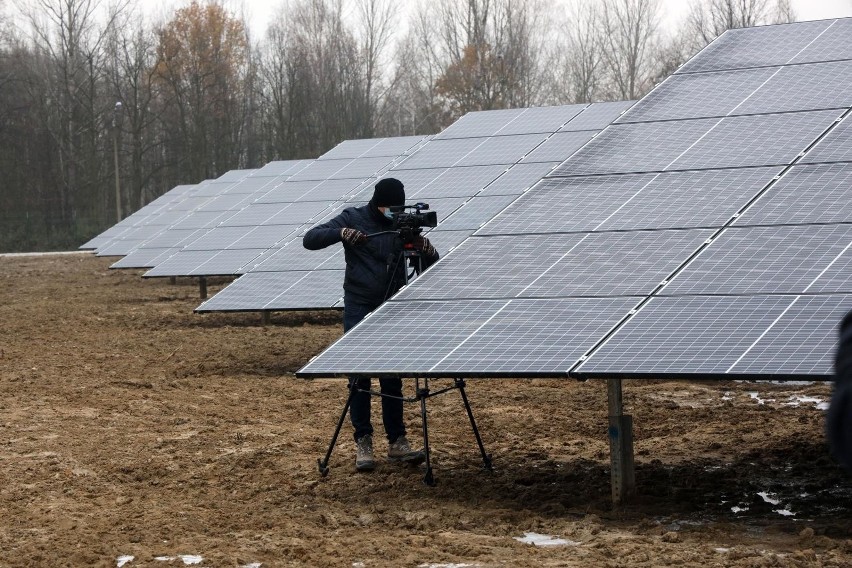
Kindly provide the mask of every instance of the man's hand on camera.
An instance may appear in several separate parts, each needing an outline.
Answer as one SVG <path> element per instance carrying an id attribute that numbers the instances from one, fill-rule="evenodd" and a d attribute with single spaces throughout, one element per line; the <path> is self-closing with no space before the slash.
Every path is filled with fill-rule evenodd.
<path id="1" fill-rule="evenodd" d="M 344 243 L 353 246 L 358 246 L 367 242 L 367 237 L 365 234 L 356 229 L 350 228 L 343 228 L 341 231 L 341 238 Z"/>
<path id="2" fill-rule="evenodd" d="M 418 236 L 414 241 L 413 245 L 427 256 L 433 256 L 437 253 L 435 249 L 428 239 L 422 236 Z"/>

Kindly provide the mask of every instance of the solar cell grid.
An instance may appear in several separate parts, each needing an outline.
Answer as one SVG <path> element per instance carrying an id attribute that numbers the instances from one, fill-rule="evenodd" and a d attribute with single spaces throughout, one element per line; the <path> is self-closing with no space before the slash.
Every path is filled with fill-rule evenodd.
<path id="1" fill-rule="evenodd" d="M 194 241 L 186 245 L 186 250 L 221 250 L 226 248 L 247 234 L 249 227 L 238 226 L 234 227 L 221 226 L 211 229 Z"/>
<path id="2" fill-rule="evenodd" d="M 303 247 L 300 239 L 289 241 L 287 245 L 270 254 L 260 262 L 248 268 L 248 272 L 295 271 L 326 269 L 341 269 L 345 268 L 342 246 L 334 246 L 316 251 L 309 251 Z"/>
<path id="3" fill-rule="evenodd" d="M 478 146 L 457 161 L 454 165 L 458 166 L 475 165 L 513 164 L 519 161 L 520 157 L 530 152 L 545 140 L 546 134 L 529 134 L 527 135 L 520 135 L 493 137 L 485 140 Z"/>
<path id="4" fill-rule="evenodd" d="M 653 298 L 633 316 L 576 370 L 580 375 L 601 373 L 638 375 L 693 374 L 724 374 L 784 311 L 792 301 L 792 296 L 689 296 L 673 298 Z"/>
<path id="5" fill-rule="evenodd" d="M 380 171 L 391 163 L 391 159 L 387 157 L 377 157 L 373 158 L 360 158 L 351 162 L 333 173 L 328 177 L 331 179 L 361 179 L 371 176 Z"/>
<path id="6" fill-rule="evenodd" d="M 435 137 L 436 140 L 444 140 L 456 138 L 476 138 L 486 136 L 492 136 L 509 123 L 516 117 L 521 115 L 526 109 L 505 109 L 499 110 L 472 112 L 465 115 Z"/>
<path id="7" fill-rule="evenodd" d="M 618 102 L 594 103 L 589 106 L 573 119 L 559 129 L 559 132 L 577 131 L 586 130 L 601 130 L 605 128 L 619 116 L 633 105 L 635 101 L 616 101 Z"/>
<path id="8" fill-rule="evenodd" d="M 407 136 L 405 137 L 398 137 L 379 139 L 375 145 L 365 152 L 364 157 L 378 157 L 382 156 L 391 157 L 396 157 L 410 151 L 430 137 L 424 136 Z"/>
<path id="9" fill-rule="evenodd" d="M 265 166 L 254 171 L 251 175 L 251 177 L 274 177 L 288 175 L 304 167 L 312 161 L 309 160 L 297 160 L 293 161 L 275 161 L 267 163 Z"/>
<path id="10" fill-rule="evenodd" d="M 690 230 L 686 231 L 651 231 L 632 233 L 565 234 L 480 237 L 470 238 L 442 261 L 441 270 L 427 272 L 398 295 L 399 300 L 481 299 L 487 298 L 643 295 L 649 293 L 712 234 L 712 230 Z"/>
<path id="11" fill-rule="evenodd" d="M 852 163 L 794 166 L 765 194 L 735 221 L 733 225 L 762 225 L 852 222 L 852 199 L 850 199 L 850 187 L 852 187 Z"/>
<path id="12" fill-rule="evenodd" d="M 688 73 L 726 69 L 732 69 L 780 65 L 788 63 L 814 43 L 821 34 L 832 25 L 833 20 L 801 22 L 792 25 L 778 25 L 728 30 L 679 69 L 676 73 Z"/>
<path id="13" fill-rule="evenodd" d="M 735 114 L 764 113 L 839 108 L 847 108 L 852 106 L 852 61 L 835 62 L 788 66 L 784 67 L 762 87 L 735 109 Z"/>
<path id="14" fill-rule="evenodd" d="M 852 161 L 852 120 L 848 116 L 838 124 L 803 157 L 801 163 L 811 163 Z"/>
<path id="15" fill-rule="evenodd" d="M 594 343 L 598 337 L 610 330 L 637 303 L 635 298 L 573 298 L 554 300 L 512 300 L 468 339 L 428 370 L 437 374 L 473 373 L 488 375 L 564 375 Z"/>
<path id="16" fill-rule="evenodd" d="M 615 122 L 624 123 L 663 120 L 700 118 L 725 116 L 736 109 L 764 83 L 779 71 L 780 67 L 763 68 L 713 72 L 709 73 L 672 75 L 634 105 Z"/>
<path id="17" fill-rule="evenodd" d="M 487 195 L 519 195 L 532 186 L 551 171 L 554 167 L 558 165 L 558 161 L 548 163 L 523 163 L 514 165 L 483 189 L 478 195 L 482 196 Z"/>
<path id="18" fill-rule="evenodd" d="M 270 186 L 269 190 L 259 195 L 255 202 L 259 203 L 278 203 L 293 202 L 310 191 L 318 186 L 321 182 L 315 180 L 307 181 L 291 181 L 289 180 L 274 186 Z"/>
<path id="19" fill-rule="evenodd" d="M 189 276 L 193 270 L 203 263 L 212 258 L 218 251 L 212 250 L 190 250 L 182 249 L 158 263 L 150 270 L 145 273 L 142 277 L 185 276 Z"/>
<path id="20" fill-rule="evenodd" d="M 233 211 L 195 211 L 177 222 L 169 228 L 178 230 L 191 229 L 212 228 L 233 215 Z"/>
<path id="21" fill-rule="evenodd" d="M 167 254 L 166 258 L 177 252 L 178 248 L 138 248 L 111 265 L 110 268 L 115 269 L 142 268 L 148 268 L 155 265 L 155 261 Z"/>
<path id="22" fill-rule="evenodd" d="M 440 224 L 442 230 L 476 230 L 514 200 L 517 196 L 485 196 L 483 197 L 473 197 L 456 210 Z"/>
<path id="23" fill-rule="evenodd" d="M 408 201 L 426 198 L 453 197 L 469 197 L 475 195 L 495 179 L 506 171 L 506 166 L 498 165 L 496 166 L 477 166 L 459 167 L 441 170 L 441 174 L 430 183 L 419 189 L 409 190 L 409 186 L 405 181 L 407 171 L 415 172 L 420 170 L 400 170 L 400 180 L 406 185 L 406 196 Z M 389 172 L 389 176 L 394 176 L 396 172 Z"/>
<path id="24" fill-rule="evenodd" d="M 522 163 L 543 162 L 551 162 L 563 160 L 570 156 L 595 136 L 598 131 L 579 131 L 573 132 L 555 133 L 524 157 Z"/>
<path id="25" fill-rule="evenodd" d="M 474 232 L 470 230 L 444 230 L 440 228 L 438 229 L 429 231 L 425 235 L 436 249 L 442 257 L 451 250 L 460 244 Z"/>
<path id="26" fill-rule="evenodd" d="M 704 250 L 659 293 L 663 295 L 706 294 L 750 294 L 815 292 L 811 289 L 818 276 L 846 250 L 852 240 L 852 225 L 802 225 L 794 226 L 728 228 Z"/>
<path id="27" fill-rule="evenodd" d="M 662 171 L 718 123 L 720 119 L 699 119 L 684 121 L 613 125 L 603 131 L 567 161 L 556 168 L 550 175 L 555 176 L 586 175 L 590 174 Z"/>
<path id="28" fill-rule="evenodd" d="M 278 242 L 297 229 L 296 225 L 260 225 L 262 226 L 248 227 L 246 233 L 235 241 L 224 248 L 229 249 L 251 249 L 260 248 L 264 249 L 272 247 Z"/>
<path id="29" fill-rule="evenodd" d="M 852 59 L 852 42 L 848 41 L 852 33 L 852 18 L 836 19 L 820 36 L 792 59 L 791 63 L 798 63 L 818 61 L 826 61 L 846 59 Z"/>
<path id="30" fill-rule="evenodd" d="M 288 181 L 309 181 L 314 180 L 318 181 L 332 178 L 335 174 L 351 162 L 353 159 L 330 159 L 326 160 L 319 160 L 315 161 L 290 177 Z"/>
<path id="31" fill-rule="evenodd" d="M 719 125 L 711 130 L 671 164 L 667 169 L 688 169 L 789 164 L 830 126 L 841 113 L 837 110 L 828 110 L 796 113 L 730 117 L 723 119 Z"/>
<path id="32" fill-rule="evenodd" d="M 318 201 L 312 201 L 287 204 L 281 204 L 287 207 L 281 207 L 280 210 L 264 222 L 264 224 L 278 225 L 283 224 L 289 225 L 294 224 L 301 224 L 309 222 L 314 218 L 323 214 L 329 207 L 329 203 Z"/>
<path id="33" fill-rule="evenodd" d="M 594 231 L 710 227 L 723 225 L 742 207 L 780 172 L 781 167 L 670 172 L 655 174 L 637 174 L 545 179 L 507 208 L 504 214 L 495 218 L 479 231 L 477 235 L 586 231 Z"/>
<path id="34" fill-rule="evenodd" d="M 210 251 L 215 253 L 207 260 L 191 270 L 188 276 L 236 275 L 240 273 L 240 269 L 261 254 L 266 249 L 241 249 L 237 250 L 230 250 Z"/>
<path id="35" fill-rule="evenodd" d="M 318 158 L 317 161 L 348 159 L 352 159 L 357 158 L 368 152 L 378 143 L 378 139 L 356 139 L 352 140 L 345 140 Z"/>
<path id="36" fill-rule="evenodd" d="M 497 135 L 505 135 L 539 133 L 552 133 L 583 111 L 589 105 L 583 104 L 526 108 L 524 112 L 517 116 L 497 131 Z"/>
<path id="37" fill-rule="evenodd" d="M 761 374 L 820 375 L 829 376 L 833 374 L 832 363 L 836 344 L 837 326 L 852 305 L 852 296 L 844 295 L 802 296 L 794 298 L 781 318 L 773 322 L 766 333 L 750 346 L 748 351 L 727 371 L 734 374 Z"/>
<path id="38" fill-rule="evenodd" d="M 303 370 L 315 372 L 334 372 L 344 366 L 351 373 L 367 373 L 371 374 L 417 372 L 418 376 L 430 368 L 454 347 L 471 335 L 507 302 L 499 301 L 460 302 L 387 302 L 334 344 L 334 353 L 329 357 L 312 360 Z M 394 345 L 394 350 L 385 357 L 364 357 L 364 353 L 373 353 L 376 345 Z M 428 313 L 428 319 L 421 320 Z"/>
<path id="39" fill-rule="evenodd" d="M 441 139 L 437 137 L 393 169 L 400 170 L 432 168 L 451 167 L 457 163 L 461 157 L 465 156 L 485 141 L 487 138 L 469 138 Z"/>

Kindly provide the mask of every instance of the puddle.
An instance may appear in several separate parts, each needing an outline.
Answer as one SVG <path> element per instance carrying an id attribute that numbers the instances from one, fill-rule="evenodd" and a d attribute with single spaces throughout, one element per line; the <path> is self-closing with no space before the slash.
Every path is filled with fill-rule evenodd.
<path id="1" fill-rule="evenodd" d="M 133 561 L 136 557 L 129 555 L 124 555 L 117 558 L 117 568 L 121 568 L 126 564 Z"/>
<path id="2" fill-rule="evenodd" d="M 525 532 L 523 537 L 514 537 L 514 539 L 526 544 L 532 544 L 536 546 L 576 546 L 581 544 L 580 542 L 572 541 L 553 536 L 529 532 Z"/>
<path id="3" fill-rule="evenodd" d="M 171 561 L 179 559 L 186 565 L 193 565 L 200 564 L 203 560 L 202 556 L 198 555 L 179 555 L 177 556 L 165 556 L 155 557 L 154 560 L 161 561 Z"/>

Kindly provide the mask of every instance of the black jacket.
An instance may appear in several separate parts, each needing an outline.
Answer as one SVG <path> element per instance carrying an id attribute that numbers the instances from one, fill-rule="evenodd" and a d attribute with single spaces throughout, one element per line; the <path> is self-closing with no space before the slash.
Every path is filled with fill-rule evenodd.
<path id="1" fill-rule="evenodd" d="M 385 299 L 398 291 L 405 283 L 405 263 L 395 263 L 394 267 L 390 267 L 391 260 L 398 259 L 403 247 L 403 241 L 397 233 L 391 231 L 394 223 L 385 217 L 372 203 L 363 206 L 346 209 L 334 218 L 309 230 L 303 237 L 303 246 L 310 250 L 318 250 L 342 241 L 341 236 L 341 228 L 354 228 L 367 235 L 381 234 L 369 237 L 366 243 L 355 247 L 344 244 L 346 267 L 344 283 L 344 303 L 353 302 L 378 307 Z M 422 256 L 422 268 L 426 268 L 439 259 L 437 253 L 432 257 Z"/>
<path id="2" fill-rule="evenodd" d="M 841 323 L 835 362 L 835 386 L 834 393 L 827 417 L 827 433 L 834 455 L 852 472 L 852 312 L 849 312 Z"/>

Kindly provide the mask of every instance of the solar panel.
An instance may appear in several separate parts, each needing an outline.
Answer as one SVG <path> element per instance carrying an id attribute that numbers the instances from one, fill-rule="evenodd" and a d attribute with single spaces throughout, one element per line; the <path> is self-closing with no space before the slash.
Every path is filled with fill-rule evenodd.
<path id="1" fill-rule="evenodd" d="M 407 181 L 412 173 L 420 172 L 425 170 L 404 170 L 388 172 L 388 176 L 395 177 L 404 183 L 406 190 L 406 196 L 409 201 L 419 201 L 423 199 L 447 197 L 470 197 L 476 194 L 489 184 L 507 171 L 507 166 L 503 165 L 489 166 L 472 166 L 448 168 L 440 170 L 440 174 L 423 187 L 410 190 Z"/>
<path id="2" fill-rule="evenodd" d="M 795 61 L 796 57 L 817 42 L 818 37 L 834 24 L 834 20 L 802 22 L 793 25 L 780 25 L 728 30 L 679 69 L 676 73 L 689 73 L 725 69 L 737 69 L 781 65 Z"/>
<path id="3" fill-rule="evenodd" d="M 496 134 L 514 118 L 523 114 L 526 109 L 512 109 L 510 110 L 501 110 L 483 111 L 467 113 L 439 134 L 435 136 L 435 140 L 444 140 L 456 138 L 475 138 L 491 136 Z"/>
<path id="4" fill-rule="evenodd" d="M 728 221 L 754 196 L 781 172 L 781 167 L 668 172 L 655 174 L 614 175 L 545 179 L 532 191 L 521 197 L 479 231 L 477 235 L 680 228 L 721 226 Z"/>
<path id="5" fill-rule="evenodd" d="M 367 317 L 359 326 L 360 334 L 348 333 L 334 345 L 334 358 L 312 360 L 302 371 L 313 373 L 334 373 L 343 364 L 354 372 L 372 375 L 418 373 L 423 369 L 431 375 L 458 376 L 492 376 L 504 373 L 530 375 L 563 375 L 591 345 L 594 337 L 612 327 L 636 301 L 628 298 L 586 298 L 557 300 L 476 300 L 457 302 L 389 302 L 383 310 L 388 314 L 386 318 Z M 400 357 L 363 357 L 363 353 L 384 341 L 399 348 Z"/>
<path id="6" fill-rule="evenodd" d="M 599 103 L 590 105 L 573 119 L 559 129 L 558 132 L 562 132 L 588 130 L 602 130 L 608 126 L 631 107 L 635 101 L 614 101 L 616 102 Z"/>
<path id="7" fill-rule="evenodd" d="M 734 225 L 763 225 L 852 222 L 852 202 L 849 198 L 849 189 L 852 185 L 852 162 L 839 164 L 807 165 L 793 167 L 764 195 L 735 221 Z"/>
<path id="8" fill-rule="evenodd" d="M 618 119 L 617 123 L 641 122 L 665 120 L 689 119 L 726 116 L 740 106 L 746 99 L 779 71 L 781 67 L 762 68 L 691 74 L 676 74 L 669 77 L 630 109 L 628 113 Z"/>
<path id="9" fill-rule="evenodd" d="M 398 300 L 449 299 L 631 295 L 646 295 L 658 285 L 713 232 L 709 230 L 690 230 L 686 231 L 662 231 L 535 235 L 474 237 L 442 260 L 443 270 L 429 270 L 397 295 Z"/>
<path id="10" fill-rule="evenodd" d="M 484 142 L 488 138 L 471 138 L 441 139 L 435 138 L 416 153 L 409 157 L 396 167 L 397 170 L 410 169 L 437 168 L 443 168 L 455 166 L 460 158 L 468 154 Z"/>
<path id="11" fill-rule="evenodd" d="M 839 162 L 842 161 L 852 161 L 852 121 L 847 117 L 834 128 L 834 129 L 803 157 L 802 163 Z"/>
<path id="12" fill-rule="evenodd" d="M 805 293 L 810 291 L 815 281 L 852 243 L 852 224 L 833 225 L 808 225 L 728 228 L 718 237 L 659 293 L 663 295 L 704 294 L 740 294 Z M 852 292 L 852 288 L 840 291 Z"/>
<path id="13" fill-rule="evenodd" d="M 631 375 L 662 376 L 676 374 L 725 374 L 774 321 L 781 316 L 792 301 L 792 296 L 690 296 L 671 298 L 653 298 L 634 315 L 576 370 L 583 375 L 594 376 L 599 373 Z"/>
<path id="14" fill-rule="evenodd" d="M 319 308 L 326 309 L 339 301 L 342 295 L 343 270 L 321 270 L 316 271 L 261 272 L 245 274 L 226 288 L 196 308 L 196 312 L 231 311 L 283 310 Z"/>
<path id="15" fill-rule="evenodd" d="M 558 165 L 558 161 L 548 163 L 523 163 L 514 165 L 499 177 L 481 190 L 478 194 L 479 196 L 492 195 L 519 195 L 539 181 L 543 177 L 549 173 L 554 167 Z"/>
<path id="16" fill-rule="evenodd" d="M 556 133 L 526 155 L 522 161 L 523 163 L 540 162 L 552 162 L 562 160 L 571 155 L 584 145 L 596 135 L 598 131 L 579 131 L 573 132 Z"/>
<path id="17" fill-rule="evenodd" d="M 536 133 L 550 133 L 554 132 L 566 123 L 574 118 L 590 105 L 584 104 L 527 108 L 519 115 L 513 119 L 495 133 L 499 135 L 512 135 Z"/>
<path id="18" fill-rule="evenodd" d="M 466 202 L 441 223 L 441 230 L 475 230 L 479 228 L 516 199 L 516 196 L 475 196 Z"/>

